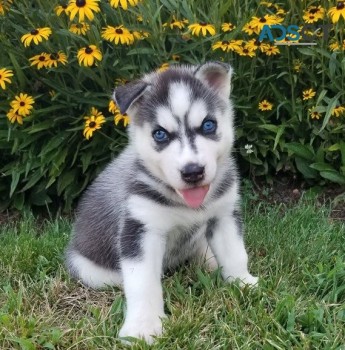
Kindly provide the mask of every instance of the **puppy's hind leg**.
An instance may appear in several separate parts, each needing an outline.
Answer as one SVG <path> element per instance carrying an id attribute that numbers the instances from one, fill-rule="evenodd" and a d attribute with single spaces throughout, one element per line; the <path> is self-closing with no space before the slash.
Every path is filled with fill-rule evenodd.
<path id="1" fill-rule="evenodd" d="M 120 286 L 122 283 L 122 275 L 120 271 L 105 268 L 97 264 L 74 250 L 69 250 L 66 255 L 66 264 L 67 268 L 72 276 L 80 280 L 84 284 L 90 287 L 95 288 L 102 288 L 108 286 Z"/>

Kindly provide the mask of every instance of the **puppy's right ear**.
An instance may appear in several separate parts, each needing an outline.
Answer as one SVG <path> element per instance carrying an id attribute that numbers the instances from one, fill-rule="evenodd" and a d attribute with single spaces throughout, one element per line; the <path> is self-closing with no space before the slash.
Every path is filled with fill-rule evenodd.
<path id="1" fill-rule="evenodd" d="M 121 114 L 125 113 L 132 107 L 135 102 L 139 100 L 147 90 L 149 86 L 149 84 L 141 80 L 137 80 L 139 81 L 134 81 L 118 87 L 115 90 L 113 94 L 113 99 L 120 109 Z"/>

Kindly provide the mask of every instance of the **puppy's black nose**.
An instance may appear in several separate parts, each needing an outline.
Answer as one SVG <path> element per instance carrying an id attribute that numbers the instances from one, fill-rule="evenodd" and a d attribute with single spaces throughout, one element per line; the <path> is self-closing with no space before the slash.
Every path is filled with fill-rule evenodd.
<path id="1" fill-rule="evenodd" d="M 204 177 L 204 166 L 200 166 L 199 164 L 193 163 L 188 163 L 181 171 L 181 176 L 184 181 L 188 183 L 195 183 L 202 180 Z"/>

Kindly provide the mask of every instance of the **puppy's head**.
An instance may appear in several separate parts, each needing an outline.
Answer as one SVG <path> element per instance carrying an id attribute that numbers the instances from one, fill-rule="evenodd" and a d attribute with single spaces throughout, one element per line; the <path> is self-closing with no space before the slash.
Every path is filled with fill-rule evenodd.
<path id="1" fill-rule="evenodd" d="M 144 162 L 147 168 L 157 177 L 176 190 L 188 206 L 196 208 L 202 204 L 220 166 L 229 155 L 233 142 L 233 113 L 231 104 L 229 100 L 232 70 L 229 65 L 218 62 L 209 62 L 199 66 L 184 66 L 171 68 L 161 73 L 152 73 L 145 76 L 140 80 L 118 87 L 114 93 L 114 99 L 123 114 L 127 112 L 131 118 L 130 135 L 140 157 Z"/>

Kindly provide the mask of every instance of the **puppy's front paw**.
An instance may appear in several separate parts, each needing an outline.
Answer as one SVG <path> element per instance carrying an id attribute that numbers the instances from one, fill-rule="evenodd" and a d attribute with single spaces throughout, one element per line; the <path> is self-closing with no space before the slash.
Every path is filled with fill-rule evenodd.
<path id="1" fill-rule="evenodd" d="M 249 273 L 244 276 L 242 276 L 238 278 L 240 281 L 240 286 L 244 286 L 247 285 L 251 287 L 256 287 L 258 284 L 259 278 L 251 275 Z"/>
<path id="2" fill-rule="evenodd" d="M 153 336 L 157 336 L 161 335 L 163 330 L 161 318 L 159 317 L 149 317 L 145 318 L 139 318 L 135 320 L 128 321 L 126 320 L 119 333 L 119 338 L 131 337 L 144 339 L 148 344 L 153 344 L 154 340 Z M 128 343 L 127 339 L 122 342 Z"/>
<path id="3" fill-rule="evenodd" d="M 232 282 L 239 281 L 239 285 L 242 287 L 247 285 L 251 287 L 257 287 L 259 279 L 260 278 L 250 275 L 252 274 L 247 273 L 247 274 L 235 277 L 232 276 L 227 278 L 227 281 Z"/>

